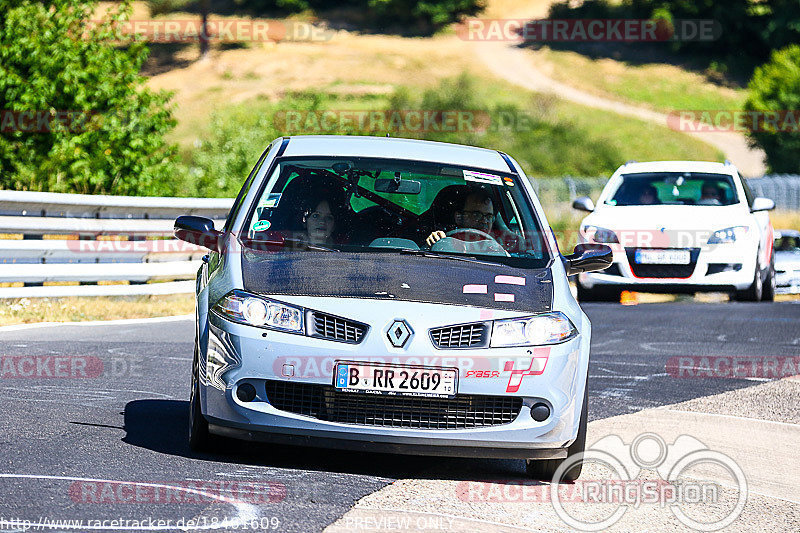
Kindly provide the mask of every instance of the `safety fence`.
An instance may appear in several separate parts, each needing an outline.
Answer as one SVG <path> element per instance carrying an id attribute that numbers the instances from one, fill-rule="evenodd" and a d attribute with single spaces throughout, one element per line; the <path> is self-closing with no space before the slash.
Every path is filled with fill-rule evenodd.
<path id="1" fill-rule="evenodd" d="M 176 294 L 193 292 L 195 275 L 206 249 L 174 239 L 173 228 L 175 218 L 183 213 L 211 217 L 220 227 L 232 204 L 232 199 L 168 198 L 111 196 L 11 191 L 0 191 L 0 298 L 120 295 Z"/>
<path id="2" fill-rule="evenodd" d="M 9 191 L 0 191 L 0 298 L 164 294 L 191 293 L 194 289 L 194 278 L 206 249 L 174 239 L 173 224 L 178 215 L 191 214 L 208 217 L 220 228 L 232 204 L 233 199 L 135 197 Z M 532 182 L 543 205 L 568 203 L 580 196 L 597 197 L 607 181 L 605 177 L 568 177 L 560 179 L 533 179 Z M 756 195 L 773 199 L 779 209 L 800 210 L 800 175 L 773 175 L 747 180 Z"/>

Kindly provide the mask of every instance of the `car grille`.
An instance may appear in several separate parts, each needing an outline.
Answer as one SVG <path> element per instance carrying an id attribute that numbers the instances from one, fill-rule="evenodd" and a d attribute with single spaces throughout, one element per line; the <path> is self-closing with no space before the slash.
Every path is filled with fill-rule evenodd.
<path id="1" fill-rule="evenodd" d="M 742 267 L 742 263 L 710 263 L 707 268 L 706 275 L 710 275 L 725 272 L 736 271 L 740 271 Z"/>
<path id="2" fill-rule="evenodd" d="M 271 380 L 266 381 L 267 400 L 277 409 L 330 422 L 398 428 L 433 429 L 461 429 L 493 426 L 510 423 L 519 415 L 523 400 L 519 397 L 501 396 L 459 395 L 454 398 L 430 398 L 341 392 L 331 386 Z"/>
<path id="3" fill-rule="evenodd" d="M 626 252 L 630 267 L 634 275 L 639 278 L 681 278 L 683 279 L 691 277 L 695 269 L 699 253 L 699 249 L 693 247 L 690 251 L 690 262 L 684 265 L 676 264 L 637 264 L 635 261 L 635 249 L 626 249 Z"/>
<path id="4" fill-rule="evenodd" d="M 369 326 L 364 324 L 319 312 L 313 312 L 311 321 L 312 327 L 311 335 L 315 337 L 356 344 L 361 342 Z"/>
<path id="5" fill-rule="evenodd" d="M 475 323 L 432 329 L 430 330 L 430 334 L 435 347 L 442 349 L 465 348 L 485 346 L 488 339 L 488 328 L 486 323 Z"/>

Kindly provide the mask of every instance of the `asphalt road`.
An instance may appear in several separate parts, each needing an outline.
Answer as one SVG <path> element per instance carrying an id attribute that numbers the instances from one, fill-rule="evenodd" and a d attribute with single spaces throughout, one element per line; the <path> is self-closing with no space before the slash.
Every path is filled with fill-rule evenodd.
<path id="1" fill-rule="evenodd" d="M 229 443 L 221 454 L 195 455 L 186 445 L 189 377 L 193 326 L 190 320 L 95 326 L 66 326 L 0 331 L 0 352 L 5 362 L 12 356 L 38 356 L 39 373 L 62 374 L 66 377 L 10 377 L 11 368 L 3 366 L 0 384 L 0 531 L 23 531 L 26 526 L 8 520 L 84 520 L 80 527 L 50 527 L 49 531 L 85 530 L 117 531 L 126 525 L 141 531 L 139 521 L 156 531 L 166 531 L 190 520 L 210 526 L 226 518 L 257 517 L 259 526 L 276 526 L 279 531 L 317 531 L 336 520 L 360 498 L 399 478 L 490 479 L 523 475 L 521 461 L 451 459 L 396 456 Z M 672 377 L 666 370 L 667 361 L 675 357 L 732 355 L 746 357 L 800 355 L 800 305 L 793 303 L 763 304 L 703 304 L 682 302 L 624 307 L 613 304 L 587 304 L 585 308 L 593 323 L 592 360 L 590 370 L 590 420 L 594 420 L 758 384 L 758 380 Z M 59 356 L 81 356 L 94 378 L 71 378 L 69 365 L 58 364 Z M 226 490 L 251 490 L 250 505 L 235 507 L 215 495 Z M 185 488 L 205 490 L 200 495 Z"/>

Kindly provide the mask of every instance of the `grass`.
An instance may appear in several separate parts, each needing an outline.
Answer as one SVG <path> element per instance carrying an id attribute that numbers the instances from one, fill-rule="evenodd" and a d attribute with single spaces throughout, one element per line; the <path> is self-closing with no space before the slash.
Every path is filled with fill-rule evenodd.
<path id="1" fill-rule="evenodd" d="M 434 87 L 401 85 L 387 92 L 343 91 L 341 82 L 319 89 L 289 92 L 277 100 L 257 96 L 239 103 L 220 104 L 209 118 L 191 128 L 176 130 L 174 140 L 179 143 L 184 160 L 191 169 L 183 195 L 230 195 L 235 193 L 263 147 L 274 138 L 283 135 L 338 133 L 400 136 L 458 143 L 502 150 L 516 158 L 528 174 L 535 177 L 590 176 L 608 176 L 627 159 L 647 160 L 676 159 L 722 160 L 722 155 L 716 149 L 684 134 L 639 120 L 562 101 L 554 97 L 521 90 L 504 81 L 465 74 L 442 80 Z M 465 110 L 476 111 L 489 118 L 486 130 L 449 132 L 372 131 L 349 128 L 287 130 L 280 117 L 285 110 L 320 110 Z"/>
<path id="2" fill-rule="evenodd" d="M 776 230 L 789 229 L 800 230 L 800 211 L 776 210 L 770 213 L 770 218 L 773 226 Z"/>
<path id="3" fill-rule="evenodd" d="M 634 65 L 608 58 L 594 59 L 576 52 L 555 50 L 544 47 L 530 55 L 540 68 L 555 79 L 594 94 L 629 103 L 640 104 L 652 109 L 668 113 L 675 110 L 740 110 L 746 98 L 746 90 L 724 87 L 710 81 L 701 74 L 688 71 L 678 66 L 660 63 Z"/>
<path id="4" fill-rule="evenodd" d="M 158 317 L 190 314 L 194 312 L 195 305 L 193 295 L 169 295 L 163 296 L 115 297 L 81 297 L 17 299 L 4 301 L 0 308 L 0 326 L 42 322 L 71 322 Z"/>

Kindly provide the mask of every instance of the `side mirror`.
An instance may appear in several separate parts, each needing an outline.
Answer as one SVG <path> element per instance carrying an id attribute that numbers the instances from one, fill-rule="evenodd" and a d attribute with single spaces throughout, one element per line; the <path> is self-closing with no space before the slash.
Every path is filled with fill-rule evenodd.
<path id="1" fill-rule="evenodd" d="M 603 270 L 611 265 L 613 258 L 613 253 L 611 247 L 601 244 L 578 244 L 575 248 L 574 253 L 564 257 L 567 276 L 578 274 L 583 272 L 587 272 Z"/>
<path id="2" fill-rule="evenodd" d="M 589 212 L 594 212 L 595 207 L 592 200 L 588 197 L 578 197 L 573 201 L 572 206 L 574 209 Z"/>
<path id="3" fill-rule="evenodd" d="M 763 197 L 758 197 L 754 199 L 752 207 L 750 209 L 751 212 L 765 211 L 769 211 L 775 209 L 775 204 L 773 200 Z"/>
<path id="4" fill-rule="evenodd" d="M 181 216 L 176 219 L 174 226 L 174 234 L 176 238 L 186 242 L 204 247 L 214 251 L 219 251 L 220 239 L 222 233 L 214 229 L 214 224 L 212 220 L 204 217 L 192 216 Z"/>

